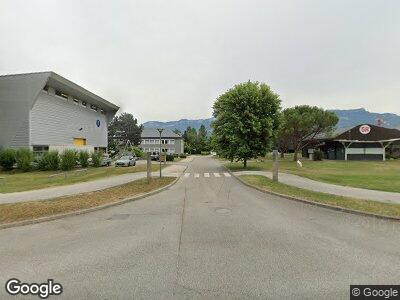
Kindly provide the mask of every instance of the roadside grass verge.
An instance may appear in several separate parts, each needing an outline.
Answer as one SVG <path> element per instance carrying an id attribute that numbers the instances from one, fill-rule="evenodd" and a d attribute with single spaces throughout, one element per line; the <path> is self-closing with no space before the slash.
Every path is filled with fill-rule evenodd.
<path id="1" fill-rule="evenodd" d="M 258 187 L 264 190 L 273 192 L 297 198 L 320 203 L 332 205 L 348 209 L 371 213 L 386 216 L 400 217 L 400 204 L 395 204 L 383 203 L 374 201 L 357 199 L 310 191 L 280 183 L 274 182 L 270 179 L 266 177 L 258 175 L 243 175 L 239 177 L 250 185 Z"/>
<path id="2" fill-rule="evenodd" d="M 8 193 L 26 191 L 40 189 L 50 187 L 66 185 L 77 183 L 90 181 L 107 177 L 129 173 L 144 172 L 148 169 L 145 163 L 137 166 L 127 167 L 112 167 L 89 168 L 85 171 L 81 169 L 66 172 L 58 171 L 36 171 L 24 173 L 16 170 L 8 172 L 0 171 L 0 177 L 4 177 L 4 179 L 0 180 L 0 193 Z M 159 169 L 159 165 L 152 164 L 152 171 L 156 171 Z M 66 173 L 66 178 L 64 174 L 64 173 Z"/>
<path id="3" fill-rule="evenodd" d="M 303 166 L 301 169 L 289 157 L 279 161 L 279 167 L 280 171 L 297 175 L 319 181 L 338 185 L 356 187 L 360 188 L 393 192 L 400 192 L 400 160 L 380 161 L 332 161 L 328 160 L 320 161 L 316 161 L 302 160 Z M 268 159 L 264 161 L 250 161 L 247 168 L 243 170 L 243 164 L 224 161 L 225 166 L 232 171 L 251 170 L 272 171 L 272 160 Z"/>
<path id="4" fill-rule="evenodd" d="M 140 195 L 165 186 L 171 183 L 176 178 L 172 177 L 164 177 L 162 178 L 152 178 L 149 184 L 148 184 L 146 179 L 141 179 L 119 186 L 99 191 L 71 196 L 47 200 L 4 204 L 0 204 L 0 224 L 34 219 L 47 216 L 76 211 L 116 202 L 126 198 Z"/>

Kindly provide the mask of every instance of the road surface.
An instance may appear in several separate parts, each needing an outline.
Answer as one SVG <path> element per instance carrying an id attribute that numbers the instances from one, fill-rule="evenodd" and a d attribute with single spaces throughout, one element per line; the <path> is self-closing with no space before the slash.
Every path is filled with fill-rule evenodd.
<path id="1" fill-rule="evenodd" d="M 265 194 L 245 186 L 232 177 L 227 176 L 222 166 L 213 158 L 204 157 L 195 159 L 189 163 L 186 173 L 175 186 L 159 194 L 130 203 L 87 214 L 39 224 L 0 230 L 0 299 L 7 299 L 3 284 L 10 278 L 15 277 L 26 282 L 45 282 L 49 277 L 63 285 L 64 291 L 61 297 L 50 297 L 56 299 L 92 299 L 175 298 L 179 299 L 196 298 L 261 298 L 265 299 L 306 298 L 349 299 L 349 284 L 398 284 L 400 271 L 400 223 L 354 215 L 308 205 Z"/>

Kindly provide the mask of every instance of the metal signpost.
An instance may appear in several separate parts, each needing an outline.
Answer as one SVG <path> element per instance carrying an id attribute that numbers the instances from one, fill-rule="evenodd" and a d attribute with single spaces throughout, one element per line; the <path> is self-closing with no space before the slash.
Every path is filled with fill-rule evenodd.
<path id="1" fill-rule="evenodd" d="M 278 150 L 273 150 L 273 180 L 274 182 L 278 182 L 278 171 L 279 167 L 278 162 Z"/>
<path id="2" fill-rule="evenodd" d="M 164 129 L 162 128 L 157 128 L 158 131 L 160 135 L 160 141 L 159 139 L 160 144 L 159 151 L 159 155 L 160 171 L 159 169 L 160 175 L 159 174 L 160 178 L 162 177 L 161 168 L 161 155 L 162 151 L 160 150 L 162 150 L 161 146 L 162 148 L 161 141 L 161 136 Z"/>

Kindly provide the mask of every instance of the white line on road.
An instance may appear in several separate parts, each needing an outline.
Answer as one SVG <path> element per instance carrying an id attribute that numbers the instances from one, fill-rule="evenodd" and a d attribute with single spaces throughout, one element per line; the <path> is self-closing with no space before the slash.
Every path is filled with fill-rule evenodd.
<path id="1" fill-rule="evenodd" d="M 227 177 L 231 177 L 232 176 L 228 173 L 226 172 L 223 174 Z"/>
<path id="2" fill-rule="evenodd" d="M 194 176 L 195 178 L 199 178 L 200 176 L 200 174 L 199 173 L 195 173 Z"/>
<path id="3" fill-rule="evenodd" d="M 214 173 L 214 176 L 217 177 L 221 177 L 219 173 Z"/>
<path id="4" fill-rule="evenodd" d="M 186 178 L 190 176 L 190 173 L 185 173 L 184 176 Z"/>
<path id="5" fill-rule="evenodd" d="M 209 173 L 204 173 L 204 177 L 208 177 L 206 178 L 210 177 L 210 174 Z"/>

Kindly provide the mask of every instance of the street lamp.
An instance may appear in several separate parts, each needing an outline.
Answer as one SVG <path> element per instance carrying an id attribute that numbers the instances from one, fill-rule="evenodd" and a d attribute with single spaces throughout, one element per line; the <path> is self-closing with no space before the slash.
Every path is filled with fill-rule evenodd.
<path id="1" fill-rule="evenodd" d="M 160 178 L 162 177 L 161 168 L 161 149 L 162 151 L 161 146 L 161 136 L 164 129 L 162 128 L 157 128 L 158 133 L 159 131 L 160 137 L 160 141 L 159 139 L 160 145 L 159 150 L 159 154 L 160 170 Z"/>

